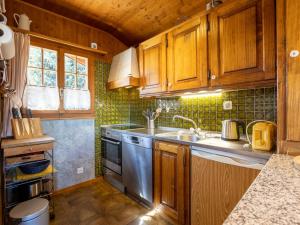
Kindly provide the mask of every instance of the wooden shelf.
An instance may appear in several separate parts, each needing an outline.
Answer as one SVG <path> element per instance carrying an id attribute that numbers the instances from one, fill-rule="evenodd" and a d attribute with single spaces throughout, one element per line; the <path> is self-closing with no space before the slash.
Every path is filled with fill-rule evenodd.
<path id="1" fill-rule="evenodd" d="M 68 46 L 77 48 L 83 50 L 91 52 L 102 55 L 106 55 L 107 53 L 107 52 L 102 50 L 96 49 L 95 49 L 81 45 L 66 41 L 52 37 L 51 37 L 34 32 L 29 31 L 13 27 L 11 27 L 12 30 L 16 32 L 19 32 L 29 34 L 29 36 L 52 42 Z"/>

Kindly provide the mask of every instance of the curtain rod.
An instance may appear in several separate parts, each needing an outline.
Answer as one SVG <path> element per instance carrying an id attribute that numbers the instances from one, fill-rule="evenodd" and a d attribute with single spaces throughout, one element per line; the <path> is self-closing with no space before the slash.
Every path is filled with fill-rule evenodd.
<path id="1" fill-rule="evenodd" d="M 107 53 L 107 52 L 102 50 L 96 49 L 95 49 L 81 45 L 66 41 L 52 37 L 51 37 L 34 32 L 29 31 L 13 27 L 10 27 L 13 31 L 18 32 L 25 33 L 32 37 L 38 38 L 44 40 L 68 46 L 73 47 L 87 51 L 103 55 L 106 55 Z"/>

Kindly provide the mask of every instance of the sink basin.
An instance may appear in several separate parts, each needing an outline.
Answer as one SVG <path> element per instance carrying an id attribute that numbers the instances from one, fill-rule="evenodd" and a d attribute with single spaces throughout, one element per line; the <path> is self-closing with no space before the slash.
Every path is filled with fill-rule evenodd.
<path id="1" fill-rule="evenodd" d="M 175 132 L 170 132 L 158 134 L 155 136 L 160 137 L 168 138 L 173 139 L 174 139 L 182 141 L 192 142 L 196 142 L 200 140 L 205 139 L 198 136 L 199 135 L 192 134 L 186 131 L 177 131 Z"/>

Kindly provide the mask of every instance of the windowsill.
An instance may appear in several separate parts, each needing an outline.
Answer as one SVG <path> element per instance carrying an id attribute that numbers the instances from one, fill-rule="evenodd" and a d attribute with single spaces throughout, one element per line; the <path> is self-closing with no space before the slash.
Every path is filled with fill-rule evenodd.
<path id="1" fill-rule="evenodd" d="M 33 117 L 36 118 L 40 118 L 43 120 L 58 120 L 75 119 L 95 119 L 95 112 L 68 112 L 64 113 L 52 112 L 39 112 L 33 111 Z"/>

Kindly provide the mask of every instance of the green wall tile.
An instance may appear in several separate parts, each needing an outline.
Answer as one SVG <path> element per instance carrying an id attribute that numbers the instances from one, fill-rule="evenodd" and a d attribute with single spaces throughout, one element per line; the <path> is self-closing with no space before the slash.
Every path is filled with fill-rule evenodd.
<path id="1" fill-rule="evenodd" d="M 186 116 L 196 121 L 199 127 L 205 130 L 217 131 L 221 131 L 221 121 L 225 119 L 242 119 L 246 124 L 251 122 L 256 119 L 264 119 L 276 121 L 276 88 L 272 87 L 242 90 L 229 91 L 223 92 L 221 96 L 206 96 L 191 98 L 172 97 L 164 98 L 140 98 L 138 90 L 134 89 L 120 89 L 112 91 L 106 89 L 106 85 L 110 68 L 110 64 L 97 61 L 95 64 L 95 108 L 96 114 L 95 125 L 96 141 L 96 174 L 101 175 L 101 157 L 100 126 L 106 124 L 129 123 L 129 122 L 144 125 L 146 125 L 146 120 L 142 115 L 142 111 L 148 108 L 154 109 L 161 107 L 163 110 L 156 122 L 156 126 L 163 126 L 183 128 L 190 128 L 192 124 L 178 119 L 173 122 L 172 118 L 175 114 Z M 233 104 L 232 110 L 223 110 L 223 101 L 231 100 Z M 170 111 L 166 112 L 166 107 L 170 107 Z"/>

